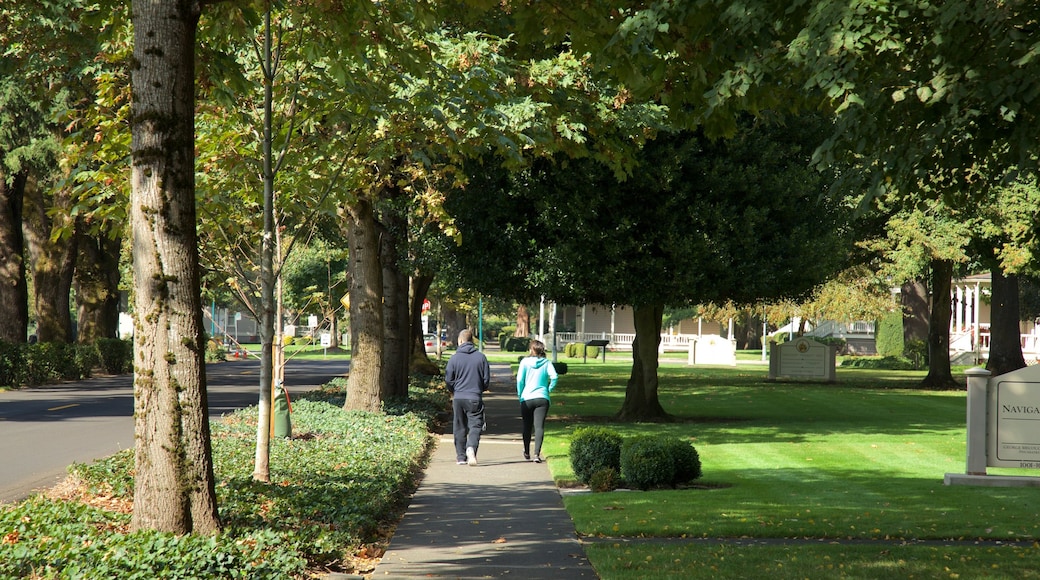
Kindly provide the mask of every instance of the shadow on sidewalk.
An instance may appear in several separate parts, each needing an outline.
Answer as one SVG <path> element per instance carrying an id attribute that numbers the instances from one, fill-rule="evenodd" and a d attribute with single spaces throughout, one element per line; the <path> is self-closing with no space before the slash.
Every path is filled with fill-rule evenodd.
<path id="1" fill-rule="evenodd" d="M 492 389 L 485 396 L 485 408 L 489 427 L 482 437 L 478 454 L 479 464 L 474 467 L 457 465 L 450 427 L 439 439 L 423 479 L 394 535 L 386 553 L 370 578 L 484 578 L 503 577 L 531 579 L 590 579 L 598 577 L 588 561 L 546 465 L 522 460 L 521 424 L 514 383 L 508 365 L 493 365 Z"/>

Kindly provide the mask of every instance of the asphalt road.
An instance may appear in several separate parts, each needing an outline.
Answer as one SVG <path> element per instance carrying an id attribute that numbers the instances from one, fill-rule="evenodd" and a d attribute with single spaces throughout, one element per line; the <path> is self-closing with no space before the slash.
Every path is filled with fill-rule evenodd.
<path id="1" fill-rule="evenodd" d="M 0 503 L 21 501 L 37 490 L 47 488 L 62 480 L 72 463 L 88 463 L 134 445 L 132 375 L 120 375 L 0 393 Z M 211 418 L 216 419 L 222 415 L 258 403 L 259 361 L 252 359 L 207 365 L 208 398 Z M 349 363 L 341 359 L 290 361 L 286 368 L 285 384 L 290 397 L 326 383 L 332 378 L 345 375 Z"/>

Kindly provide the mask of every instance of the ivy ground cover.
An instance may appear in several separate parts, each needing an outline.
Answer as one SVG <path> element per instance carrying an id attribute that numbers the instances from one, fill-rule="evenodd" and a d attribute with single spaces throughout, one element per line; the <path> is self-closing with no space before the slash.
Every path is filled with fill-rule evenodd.
<path id="1" fill-rule="evenodd" d="M 89 465 L 74 465 L 68 484 L 14 506 L 0 506 L 0 578 L 140 579 L 311 578 L 330 571 L 363 572 L 358 555 L 376 556 L 396 523 L 426 455 L 430 419 L 448 403 L 442 389 L 412 386 L 409 408 L 387 409 L 386 413 L 344 412 L 342 383 L 293 401 L 293 438 L 271 440 L 271 484 L 252 480 L 257 411 L 254 407 L 227 416 L 213 425 L 213 454 L 220 514 L 224 529 L 215 536 L 177 536 L 154 532 L 128 532 L 133 482 L 132 449 Z"/>

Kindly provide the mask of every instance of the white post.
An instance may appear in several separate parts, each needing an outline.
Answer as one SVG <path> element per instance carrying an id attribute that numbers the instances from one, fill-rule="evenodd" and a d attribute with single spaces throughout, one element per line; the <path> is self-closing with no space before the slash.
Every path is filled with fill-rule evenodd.
<path id="1" fill-rule="evenodd" d="M 610 340 L 613 344 L 615 341 L 615 306 L 613 303 L 611 306 L 610 329 Z"/>
<path id="2" fill-rule="evenodd" d="M 958 334 L 961 333 L 964 326 L 965 313 L 964 302 L 964 287 L 959 285 L 956 289 L 957 297 L 956 315 L 957 327 L 956 329 Z"/>
<path id="3" fill-rule="evenodd" d="M 965 371 L 967 378 L 967 436 L 966 475 L 986 475 L 987 463 L 987 389 L 991 372 L 983 368 L 975 367 Z"/>
<path id="4" fill-rule="evenodd" d="M 980 323 L 979 319 L 981 290 L 979 282 L 976 282 L 974 297 L 973 311 L 973 327 L 972 331 L 973 333 L 974 343 L 977 347 L 978 350 L 981 354 L 980 333 Z"/>
<path id="5" fill-rule="evenodd" d="M 762 344 L 762 361 L 767 361 L 767 347 L 768 343 L 767 336 L 767 323 L 763 321 L 762 338 L 761 336 Z"/>

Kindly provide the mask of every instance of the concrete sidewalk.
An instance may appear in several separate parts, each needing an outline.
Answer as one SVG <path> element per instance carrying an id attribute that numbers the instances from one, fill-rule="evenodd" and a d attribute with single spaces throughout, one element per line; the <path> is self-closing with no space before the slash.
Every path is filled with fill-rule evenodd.
<path id="1" fill-rule="evenodd" d="M 558 580 L 599 578 L 589 563 L 546 465 L 525 461 L 522 456 L 521 423 L 514 379 L 507 365 L 492 365 L 492 389 L 484 395 L 488 428 L 481 438 L 477 466 L 457 466 L 450 424 L 441 435 L 422 481 L 394 535 L 387 551 L 371 576 L 375 579 L 441 578 L 462 579 L 507 577 L 512 578 Z"/>

